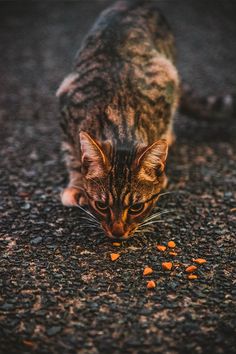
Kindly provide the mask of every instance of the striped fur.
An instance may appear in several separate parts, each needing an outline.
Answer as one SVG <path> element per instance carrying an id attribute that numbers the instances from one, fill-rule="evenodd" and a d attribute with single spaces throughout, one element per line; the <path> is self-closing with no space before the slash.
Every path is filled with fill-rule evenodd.
<path id="1" fill-rule="evenodd" d="M 76 56 L 73 72 L 64 80 L 57 92 L 59 98 L 61 111 L 61 124 L 64 134 L 64 141 L 63 145 L 70 177 L 69 185 L 62 194 L 63 205 L 73 205 L 87 203 L 95 217 L 99 220 L 106 234 L 112 238 L 126 239 L 133 234 L 140 224 L 151 211 L 166 180 L 164 169 L 166 161 L 168 145 L 173 140 L 172 126 L 173 116 L 177 108 L 179 99 L 179 79 L 175 64 L 175 50 L 173 37 L 167 23 L 153 2 L 145 2 L 129 3 L 125 1 L 119 1 L 102 13 L 82 44 Z"/>

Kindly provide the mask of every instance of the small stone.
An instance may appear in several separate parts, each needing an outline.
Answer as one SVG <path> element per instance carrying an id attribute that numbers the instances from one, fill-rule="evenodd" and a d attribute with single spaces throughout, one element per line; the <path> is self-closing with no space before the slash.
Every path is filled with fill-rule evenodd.
<path id="1" fill-rule="evenodd" d="M 3 310 L 7 311 L 13 309 L 14 305 L 13 307 L 13 304 L 6 303 L 2 305 L 1 308 Z"/>
<path id="2" fill-rule="evenodd" d="M 61 330 L 61 326 L 54 326 L 52 327 L 47 330 L 47 334 L 48 336 L 52 336 L 60 332 Z"/>
<path id="3" fill-rule="evenodd" d="M 42 242 L 42 238 L 43 237 L 39 236 L 35 238 L 30 241 L 31 244 L 33 245 L 37 245 Z"/>
<path id="4" fill-rule="evenodd" d="M 21 205 L 21 209 L 25 210 L 29 210 L 31 207 L 32 206 L 28 203 L 25 203 L 22 207 Z"/>

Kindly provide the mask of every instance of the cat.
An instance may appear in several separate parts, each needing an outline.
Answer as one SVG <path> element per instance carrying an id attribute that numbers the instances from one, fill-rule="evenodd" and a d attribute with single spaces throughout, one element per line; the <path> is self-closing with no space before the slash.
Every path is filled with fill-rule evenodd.
<path id="1" fill-rule="evenodd" d="M 66 163 L 69 173 L 69 183 L 60 196 L 64 206 L 87 206 L 94 222 L 100 224 L 105 234 L 112 239 L 125 240 L 134 235 L 147 223 L 161 192 L 168 185 L 165 169 L 169 146 L 174 142 L 173 119 L 180 101 L 181 89 L 180 80 L 175 61 L 175 42 L 170 28 L 166 20 L 152 1 L 139 0 L 135 1 L 121 0 L 102 12 L 100 16 L 84 40 L 76 56 L 74 70 L 64 80 L 56 93 L 59 98 L 61 114 L 61 125 L 64 135 L 63 149 L 66 155 Z"/>

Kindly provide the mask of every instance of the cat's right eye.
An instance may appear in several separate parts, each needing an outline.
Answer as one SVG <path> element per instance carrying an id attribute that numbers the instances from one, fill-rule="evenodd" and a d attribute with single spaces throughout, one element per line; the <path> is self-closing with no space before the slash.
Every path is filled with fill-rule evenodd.
<path id="1" fill-rule="evenodd" d="M 97 201 L 95 202 L 95 206 L 99 211 L 103 212 L 107 211 L 109 207 L 108 206 L 105 202 L 99 201 Z"/>
<path id="2" fill-rule="evenodd" d="M 133 214 L 138 214 L 142 212 L 144 208 L 145 204 L 146 203 L 139 203 L 132 205 L 129 210 L 130 213 Z"/>

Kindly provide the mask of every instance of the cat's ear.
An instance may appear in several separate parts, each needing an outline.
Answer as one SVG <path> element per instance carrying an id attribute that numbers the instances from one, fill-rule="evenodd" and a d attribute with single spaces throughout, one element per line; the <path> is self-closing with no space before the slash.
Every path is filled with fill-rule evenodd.
<path id="1" fill-rule="evenodd" d="M 80 132 L 79 137 L 80 135 L 81 157 L 82 167 L 84 171 L 86 179 L 95 178 L 101 178 L 105 177 L 108 172 L 110 167 L 110 163 L 107 155 L 104 148 L 93 138 L 89 134 L 85 132 Z"/>
<path id="2" fill-rule="evenodd" d="M 163 173 L 168 152 L 168 145 L 166 139 L 162 139 L 155 142 L 142 150 L 136 162 L 136 166 L 138 167 L 138 175 L 139 179 L 153 182 L 158 179 L 159 176 Z"/>

